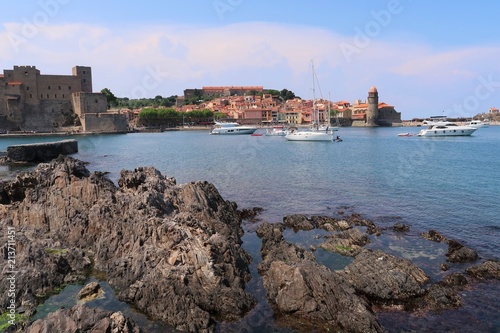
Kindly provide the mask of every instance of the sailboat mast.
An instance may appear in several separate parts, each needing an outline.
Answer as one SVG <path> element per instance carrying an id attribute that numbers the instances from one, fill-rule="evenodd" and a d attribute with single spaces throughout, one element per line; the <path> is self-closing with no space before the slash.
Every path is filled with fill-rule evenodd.
<path id="1" fill-rule="evenodd" d="M 315 125 L 317 129 L 319 125 L 318 126 L 319 119 L 316 118 L 319 118 L 316 113 L 317 113 L 316 108 L 315 88 L 315 75 L 314 64 L 312 60 L 311 59 L 312 71 L 312 80 L 313 102 L 313 119 L 314 125 Z"/>

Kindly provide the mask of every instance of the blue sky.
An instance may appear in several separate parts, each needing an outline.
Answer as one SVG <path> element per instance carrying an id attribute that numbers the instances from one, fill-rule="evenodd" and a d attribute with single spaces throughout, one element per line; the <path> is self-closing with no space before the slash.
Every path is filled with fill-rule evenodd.
<path id="1" fill-rule="evenodd" d="M 412 0 L 332 1 L 252 0 L 114 1 L 41 0 L 3 2 L 0 14 L 0 69 L 9 69 L 16 65 L 34 65 L 44 74 L 70 74 L 74 65 L 92 66 L 94 91 L 109 88 L 116 96 L 132 98 L 181 95 L 184 89 L 218 85 L 260 85 L 270 89 L 289 89 L 302 98 L 312 98 L 310 63 L 314 61 L 321 94 L 335 101 L 365 99 L 372 84 L 378 88 L 380 100 L 395 106 L 404 119 L 434 115 L 469 116 L 488 111 L 489 107 L 500 107 L 500 2 L 491 0 L 473 2 L 464 0 L 448 1 Z"/>

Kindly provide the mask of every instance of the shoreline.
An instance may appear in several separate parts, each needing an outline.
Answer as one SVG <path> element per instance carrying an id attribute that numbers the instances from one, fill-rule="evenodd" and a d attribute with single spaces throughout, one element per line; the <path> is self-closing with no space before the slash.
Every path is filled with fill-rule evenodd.
<path id="1" fill-rule="evenodd" d="M 43 137 L 48 137 L 52 136 L 59 137 L 86 136 L 112 134 L 146 133 L 158 133 L 172 131 L 199 131 L 210 130 L 211 126 L 202 125 L 204 126 L 183 126 L 167 128 L 144 128 L 125 131 L 101 132 L 85 132 L 70 130 L 62 132 L 63 131 L 55 132 L 24 132 L 16 131 L 14 132 L 0 133 L 0 138 Z M 404 121 L 398 126 L 388 126 L 388 128 L 401 127 L 428 127 L 421 123 L 417 123 L 410 121 Z M 261 129 L 267 129 L 275 127 L 270 125 L 256 125 Z M 491 121 L 489 126 L 500 126 L 500 122 L 495 121 Z M 342 126 L 342 128 L 365 128 L 358 126 Z M 295 125 L 299 127 L 309 127 L 310 125 Z M 457 124 L 467 124 L 464 122 L 457 122 Z M 386 127 L 384 126 L 380 126 L 375 128 Z M 287 124 L 283 126 L 293 126 Z"/>

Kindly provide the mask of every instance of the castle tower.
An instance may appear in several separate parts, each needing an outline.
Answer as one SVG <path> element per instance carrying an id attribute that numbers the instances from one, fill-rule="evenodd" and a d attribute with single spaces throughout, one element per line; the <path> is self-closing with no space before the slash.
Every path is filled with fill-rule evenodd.
<path id="1" fill-rule="evenodd" d="M 91 67 L 83 66 L 76 66 L 72 68 L 72 75 L 74 76 L 78 76 L 80 79 L 82 92 L 86 92 L 91 93 L 92 91 L 92 82 Z"/>
<path id="2" fill-rule="evenodd" d="M 373 86 L 369 89 L 368 96 L 368 105 L 366 115 L 366 125 L 367 127 L 371 127 L 378 126 L 377 121 L 379 117 L 378 106 L 378 92 L 375 86 Z"/>

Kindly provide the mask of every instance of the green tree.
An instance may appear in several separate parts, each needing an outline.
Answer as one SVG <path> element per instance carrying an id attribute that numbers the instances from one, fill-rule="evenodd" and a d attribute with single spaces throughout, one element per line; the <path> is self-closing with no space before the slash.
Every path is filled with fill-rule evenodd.
<path id="1" fill-rule="evenodd" d="M 273 96 L 280 96 L 280 91 L 273 89 L 268 89 L 263 91 L 264 94 L 269 94 Z"/>
<path id="2" fill-rule="evenodd" d="M 294 93 L 293 92 L 286 89 L 284 89 L 280 92 L 279 96 L 280 96 L 285 100 L 290 100 L 295 98 L 296 97 Z"/>
<path id="3" fill-rule="evenodd" d="M 101 90 L 101 93 L 105 95 L 107 99 L 107 105 L 108 109 L 113 106 L 116 106 L 117 104 L 117 97 L 107 88 L 105 88 Z"/>

